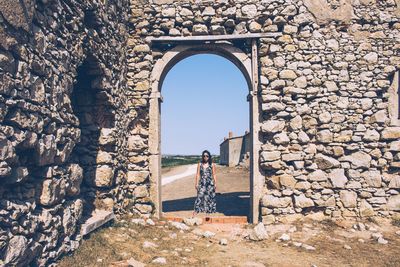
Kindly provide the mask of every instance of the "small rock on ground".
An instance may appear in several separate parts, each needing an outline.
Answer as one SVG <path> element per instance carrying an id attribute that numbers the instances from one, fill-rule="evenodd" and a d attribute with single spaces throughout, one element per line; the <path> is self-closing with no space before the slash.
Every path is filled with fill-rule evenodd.
<path id="1" fill-rule="evenodd" d="M 379 244 L 388 244 L 388 241 L 382 237 L 379 237 L 377 241 Z"/>
<path id="2" fill-rule="evenodd" d="M 146 265 L 143 263 L 138 261 L 133 258 L 131 258 L 127 260 L 127 263 L 129 267 L 143 267 Z"/>
<path id="3" fill-rule="evenodd" d="M 257 262 L 248 261 L 243 263 L 239 266 L 242 267 L 265 267 L 265 265 L 261 263 Z"/>
<path id="4" fill-rule="evenodd" d="M 249 236 L 250 240 L 257 241 L 263 240 L 268 238 L 268 234 L 263 223 L 261 222 L 257 224 L 252 231 Z"/>
<path id="5" fill-rule="evenodd" d="M 189 230 L 190 228 L 190 227 L 183 223 L 172 221 L 171 220 L 170 225 L 180 230 Z"/>
<path id="6" fill-rule="evenodd" d="M 343 247 L 348 250 L 351 250 L 352 249 L 351 246 L 350 246 L 346 244 L 343 246 Z"/>
<path id="7" fill-rule="evenodd" d="M 165 258 L 163 257 L 159 257 L 155 258 L 153 261 L 152 259 L 152 263 L 161 264 L 166 264 L 167 262 Z"/>
<path id="8" fill-rule="evenodd" d="M 183 222 L 187 225 L 189 226 L 200 225 L 202 224 L 202 219 L 197 217 L 192 217 L 194 218 L 184 218 Z"/>
<path id="9" fill-rule="evenodd" d="M 279 240 L 284 241 L 289 241 L 291 239 L 289 235 L 284 233 L 285 234 L 282 234 L 279 238 Z"/>
<path id="10" fill-rule="evenodd" d="M 144 225 L 142 226 L 146 225 L 146 223 L 144 219 L 139 218 L 135 218 L 131 220 L 132 223 L 140 225 Z"/>
<path id="11" fill-rule="evenodd" d="M 223 238 L 221 240 L 220 238 L 219 244 L 222 245 L 227 245 L 228 243 L 227 239 Z"/>
<path id="12" fill-rule="evenodd" d="M 215 233 L 210 231 L 206 231 L 204 232 L 203 233 L 203 237 L 208 238 L 215 236 Z"/>
<path id="13" fill-rule="evenodd" d="M 144 241 L 143 245 L 141 246 L 144 248 L 156 248 L 159 246 L 154 243 L 149 241 Z"/>
<path id="14" fill-rule="evenodd" d="M 316 250 L 316 248 L 310 245 L 304 244 L 303 244 L 300 246 L 307 250 L 312 250 L 312 251 Z"/>
<path id="15" fill-rule="evenodd" d="M 154 226 L 155 224 L 155 222 L 151 219 L 150 218 L 146 220 L 146 222 L 149 226 L 150 225 Z"/>

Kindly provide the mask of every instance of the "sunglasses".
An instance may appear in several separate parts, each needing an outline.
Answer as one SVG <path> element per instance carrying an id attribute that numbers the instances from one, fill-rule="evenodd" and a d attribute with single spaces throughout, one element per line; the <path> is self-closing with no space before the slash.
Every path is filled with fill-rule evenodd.
<path id="1" fill-rule="evenodd" d="M 209 158 L 209 155 L 204 155 L 201 157 L 205 158 Z"/>

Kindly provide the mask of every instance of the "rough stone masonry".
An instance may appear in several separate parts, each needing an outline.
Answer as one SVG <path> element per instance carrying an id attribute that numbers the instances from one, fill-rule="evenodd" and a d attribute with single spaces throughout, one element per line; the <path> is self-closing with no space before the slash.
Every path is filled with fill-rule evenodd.
<path id="1" fill-rule="evenodd" d="M 258 42 L 259 90 L 262 142 L 259 165 L 265 177 L 263 196 L 260 200 L 261 220 L 267 225 L 287 216 L 312 213 L 335 217 L 391 216 L 400 211 L 400 122 L 399 117 L 400 19 L 400 0 L 342 0 L 182 1 L 160 0 L 147 1 L 109 0 L 86 1 L 80 0 L 26 0 L 16 1 L 0 0 L 0 264 L 23 266 L 30 264 L 41 266 L 50 264 L 79 246 L 79 226 L 96 209 L 113 210 L 117 213 L 154 214 L 154 204 L 151 189 L 155 176 L 150 169 L 149 133 L 150 105 L 152 83 L 150 76 L 155 65 L 174 45 L 153 45 L 148 37 L 210 35 L 236 35 L 250 33 L 282 33 L 276 38 L 260 38 Z M 251 47 L 245 42 L 226 42 L 249 55 Z"/>

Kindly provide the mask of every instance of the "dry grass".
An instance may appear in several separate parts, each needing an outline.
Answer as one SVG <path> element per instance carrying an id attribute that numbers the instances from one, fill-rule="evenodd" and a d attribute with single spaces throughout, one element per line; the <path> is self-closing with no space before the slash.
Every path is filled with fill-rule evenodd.
<path id="1" fill-rule="evenodd" d="M 290 234 L 293 241 L 298 241 L 315 247 L 316 251 L 309 251 L 294 246 L 286 242 L 274 242 L 282 233 L 277 233 L 270 239 L 258 242 L 240 239 L 236 240 L 229 240 L 227 246 L 218 245 L 219 237 L 208 239 L 198 237 L 189 231 L 181 232 L 167 224 L 163 225 L 159 223 L 155 226 L 143 226 L 125 222 L 114 223 L 109 227 L 98 230 L 85 240 L 77 251 L 71 255 L 64 257 L 59 263 L 60 267 L 79 266 L 108 266 L 112 263 L 132 258 L 144 263 L 148 266 L 157 266 L 150 262 L 157 257 L 165 257 L 167 261 L 167 266 L 240 266 L 246 261 L 262 263 L 266 266 L 309 266 L 313 264 L 321 266 L 399 266 L 400 258 L 398 251 L 400 244 L 400 237 L 394 233 L 399 229 L 395 226 L 391 225 L 389 221 L 380 228 L 385 231 L 384 236 L 390 243 L 386 245 L 378 244 L 375 240 L 366 238 L 364 244 L 358 241 L 357 232 L 351 231 L 351 223 L 347 226 L 330 220 L 320 222 L 295 222 L 298 231 Z M 142 247 L 144 240 L 158 244 L 157 248 L 151 249 Z M 177 238 L 170 238 L 171 233 L 177 233 Z M 350 250 L 344 248 L 344 244 L 350 245 L 352 249 Z M 254 226 L 247 225 L 242 228 L 249 228 Z"/>
<path id="2" fill-rule="evenodd" d="M 396 217 L 398 218 L 393 218 L 392 221 L 392 225 L 399 227 L 400 227 L 400 217 Z"/>
<path id="3" fill-rule="evenodd" d="M 58 266 L 62 267 L 79 266 L 109 266 L 111 263 L 132 258 L 148 264 L 156 257 L 166 257 L 169 266 L 182 266 L 188 264 L 192 266 L 203 266 L 205 262 L 201 260 L 197 260 L 213 252 L 211 246 L 207 246 L 207 242 L 196 242 L 193 233 L 180 233 L 177 229 L 173 229 L 169 226 L 143 226 L 130 223 L 115 223 L 110 227 L 101 229 L 91 234 L 89 238 L 83 241 L 79 249 L 70 255 L 66 256 L 60 261 Z M 142 247 L 144 241 L 151 241 L 159 246 L 154 249 Z M 168 236 L 172 233 L 176 233 L 179 237 L 174 239 Z M 184 251 L 188 249 L 191 251 Z"/>

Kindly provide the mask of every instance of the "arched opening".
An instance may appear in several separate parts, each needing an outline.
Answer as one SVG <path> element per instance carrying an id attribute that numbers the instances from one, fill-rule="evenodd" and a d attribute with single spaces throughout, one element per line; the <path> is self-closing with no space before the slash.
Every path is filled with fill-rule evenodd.
<path id="1" fill-rule="evenodd" d="M 256 56 L 250 56 L 232 45 L 220 43 L 222 44 L 209 44 L 187 45 L 177 46 L 166 52 L 162 58 L 157 61 L 153 68 L 151 75 L 151 88 L 149 117 L 150 121 L 149 130 L 149 147 L 150 161 L 149 165 L 150 175 L 150 195 L 155 207 L 155 215 L 162 218 L 161 179 L 161 103 L 162 102 L 161 89 L 165 77 L 170 69 L 178 62 L 192 55 L 201 54 L 215 54 L 224 57 L 236 65 L 243 75 L 246 81 L 249 92 L 247 99 L 249 102 L 249 132 L 250 154 L 250 207 L 248 213 L 248 217 L 249 221 L 259 221 L 259 201 L 262 193 L 263 177 L 258 165 L 258 154 L 261 144 L 259 137 L 260 121 L 258 89 L 257 76 L 258 78 L 257 60 Z"/>
<path id="2" fill-rule="evenodd" d="M 216 166 L 217 186 L 216 201 L 216 213 L 210 216 L 242 216 L 247 217 L 249 209 L 249 142 L 249 108 L 246 100 L 248 95 L 247 82 L 240 70 L 231 62 L 222 56 L 210 54 L 197 54 L 182 59 L 170 69 L 163 82 L 161 91 L 163 99 L 161 106 L 161 142 L 162 164 L 162 185 L 161 189 L 162 209 L 164 216 L 190 217 L 193 210 L 197 194 L 195 187 L 195 175 L 201 152 L 206 149 L 211 152 Z M 213 194 L 210 190 L 205 192 L 211 198 Z M 220 158 L 220 154 L 225 154 L 226 158 Z"/>
<path id="3" fill-rule="evenodd" d="M 71 104 L 74 114 L 77 118 L 79 123 L 80 139 L 73 149 L 71 156 L 71 162 L 82 168 L 83 182 L 80 189 L 80 193 L 85 201 L 84 212 L 88 217 L 95 209 L 110 209 L 100 200 L 106 198 L 109 191 L 114 182 L 113 156 L 115 152 L 115 142 L 111 136 L 115 121 L 113 109 L 108 100 L 107 93 L 104 89 L 102 83 L 104 75 L 99 65 L 94 57 L 88 56 L 83 63 L 77 70 L 77 76 L 71 97 Z"/>

